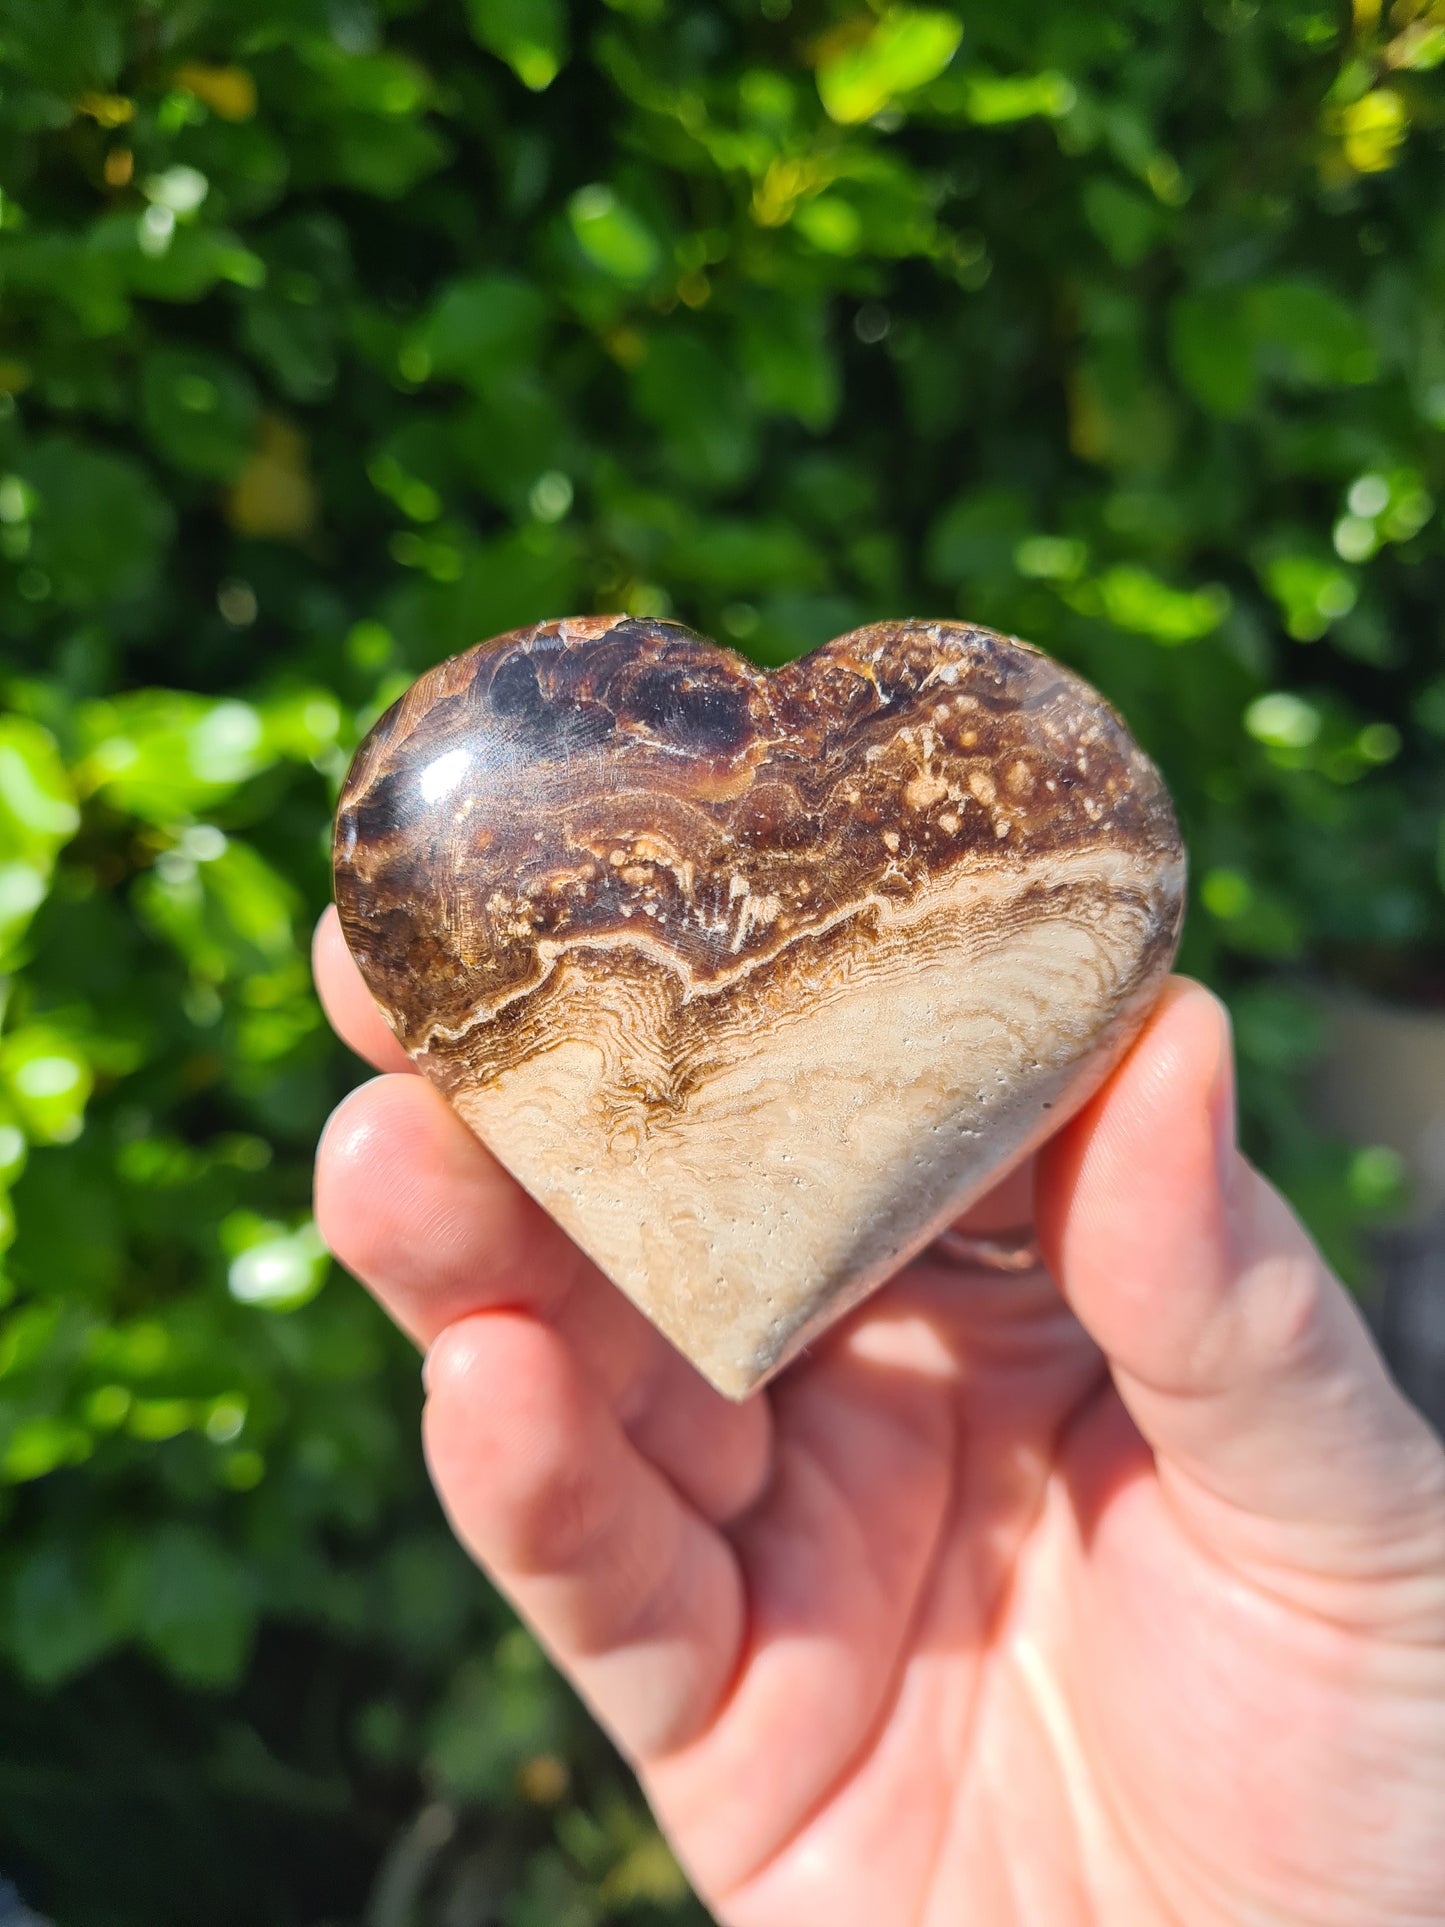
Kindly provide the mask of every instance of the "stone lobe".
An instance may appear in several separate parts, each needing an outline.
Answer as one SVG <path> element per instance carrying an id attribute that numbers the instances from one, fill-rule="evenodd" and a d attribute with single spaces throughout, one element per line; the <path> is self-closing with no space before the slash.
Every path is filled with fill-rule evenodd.
<path id="1" fill-rule="evenodd" d="M 401 1042 L 512 1172 L 722 1390 L 741 1396 L 875 1285 L 1085 1100 L 1138 1027 L 1173 957 L 1183 905 L 1183 852 L 1164 786 L 1111 709 L 1083 682 L 1028 645 L 958 623 L 898 622 L 857 631 L 770 675 L 672 623 L 605 617 L 546 623 L 477 647 L 421 677 L 359 749 L 340 802 L 335 845 L 336 894 L 347 942 Z"/>

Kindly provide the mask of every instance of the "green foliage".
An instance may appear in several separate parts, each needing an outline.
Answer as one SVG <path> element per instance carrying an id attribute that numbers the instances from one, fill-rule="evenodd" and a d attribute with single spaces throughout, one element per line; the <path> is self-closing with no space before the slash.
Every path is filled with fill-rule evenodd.
<path id="1" fill-rule="evenodd" d="M 1445 17 L 1438 0 L 1328 8 L 1303 0 L 890 7 L 839 0 L 44 0 L 0 0 L 0 609 L 6 638 L 0 744 L 0 1246 L 0 1658 L 6 1669 L 0 1855 L 69 1926 L 351 1920 L 546 1923 L 697 1918 L 607 1749 L 445 1536 L 418 1465 L 416 1361 L 319 1250 L 308 1209 L 315 1136 L 355 1070 L 326 1035 L 307 984 L 307 930 L 327 895 L 326 828 L 357 738 L 422 666 L 513 623 L 589 608 L 673 613 L 774 663 L 858 622 L 901 613 L 962 614 L 1037 639 L 1101 685 L 1163 763 L 1185 819 L 1197 889 L 1184 960 L 1234 1001 L 1251 1140 L 1336 1252 L 1399 1192 L 1389 1155 L 1322 1142 L 1299 1095 L 1320 1038 L 1305 972 L 1428 984 L 1445 932 L 1441 497 L 1445 489 L 1445 210 L 1439 195 Z"/>

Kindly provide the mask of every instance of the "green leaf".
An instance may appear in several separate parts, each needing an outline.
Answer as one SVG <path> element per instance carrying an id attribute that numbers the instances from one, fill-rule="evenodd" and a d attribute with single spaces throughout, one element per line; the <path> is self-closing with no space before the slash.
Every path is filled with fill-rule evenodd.
<path id="1" fill-rule="evenodd" d="M 74 835 L 81 821 L 74 790 L 52 734 L 26 717 L 0 717 L 0 860 L 17 857 L 40 860 L 47 871 L 54 852 Z"/>
<path id="2" fill-rule="evenodd" d="M 42 1544 L 18 1563 L 3 1589 L 3 1644 L 21 1674 L 39 1687 L 53 1687 L 85 1670 L 111 1647 L 115 1640 L 98 1589 L 91 1583 L 74 1548 L 62 1543 Z"/>
<path id="3" fill-rule="evenodd" d="M 704 528 L 676 545 L 669 560 L 673 574 L 715 590 L 751 595 L 770 589 L 809 589 L 823 586 L 826 573 L 820 553 L 800 532 L 785 522 L 751 521 L 720 517 L 710 518 Z"/>
<path id="4" fill-rule="evenodd" d="M 324 171 L 339 184 L 387 202 L 399 201 L 420 183 L 443 167 L 450 156 L 448 144 L 438 131 L 421 121 L 405 118 L 389 119 L 358 113 L 340 120 L 328 127 Z"/>
<path id="5" fill-rule="evenodd" d="M 1178 298 L 1171 308 L 1169 345 L 1173 366 L 1181 381 L 1208 410 L 1223 417 L 1242 417 L 1254 406 L 1259 384 L 1255 334 L 1245 305 L 1234 290 Z"/>
<path id="6" fill-rule="evenodd" d="M 568 465 L 570 436 L 555 393 L 540 375 L 527 371 L 507 372 L 505 361 L 491 374 L 478 370 L 478 381 L 485 381 L 485 391 L 456 417 L 451 434 L 452 451 L 465 475 L 494 503 L 520 514 L 539 475 Z"/>
<path id="7" fill-rule="evenodd" d="M 467 12 L 473 35 L 482 46 L 502 59 L 530 91 L 545 91 L 567 61 L 569 50 L 568 16 L 561 0 L 467 0 Z"/>
<path id="8" fill-rule="evenodd" d="M 981 126 L 1004 126 L 1036 117 L 1060 118 L 1074 107 L 1077 97 L 1075 88 L 1063 74 L 1051 71 L 1034 74 L 999 76 L 976 70 L 964 76 L 964 99 L 967 118 Z"/>
<path id="9" fill-rule="evenodd" d="M 474 1800 L 497 1800 L 508 1795 L 524 1762 L 538 1754 L 555 1752 L 562 1741 L 558 1702 L 534 1669 L 520 1670 L 472 1661 L 457 1672 L 431 1723 L 427 1750 L 428 1768 L 453 1795 Z"/>
<path id="10" fill-rule="evenodd" d="M 116 212 L 97 221 L 86 238 L 84 267 L 93 274 L 107 277 L 134 294 L 163 302 L 190 303 L 226 281 L 245 288 L 261 285 L 265 271 L 263 262 L 230 231 L 176 222 L 171 211 L 153 207 L 141 215 Z"/>
<path id="11" fill-rule="evenodd" d="M 332 390 L 339 371 L 339 343 L 355 278 L 347 229 L 333 216 L 309 211 L 284 220 L 266 236 L 264 246 L 265 286 L 244 302 L 241 318 L 241 342 L 270 374 L 286 397 L 299 402 L 316 402 Z"/>
<path id="12" fill-rule="evenodd" d="M 485 392 L 516 367 L 535 364 L 545 347 L 548 312 L 546 301 L 533 285 L 514 275 L 498 272 L 477 275 L 447 284 L 413 337 L 433 376 L 462 378 Z"/>
<path id="13" fill-rule="evenodd" d="M 713 487 L 735 486 L 747 474 L 757 457 L 756 422 L 734 372 L 700 336 L 675 327 L 655 337 L 632 380 L 636 407 L 665 437 L 674 468 L 688 478 Z"/>
<path id="14" fill-rule="evenodd" d="M 1353 385 L 1373 381 L 1379 373 L 1378 356 L 1363 321 L 1348 305 L 1321 285 L 1301 279 L 1283 279 L 1256 284 L 1245 299 L 1249 325 L 1263 355 L 1266 369 L 1282 379 L 1301 386 Z"/>
<path id="15" fill-rule="evenodd" d="M 834 422 L 841 400 L 841 373 L 826 304 L 793 295 L 787 299 L 750 306 L 742 318 L 740 344 L 742 362 L 749 372 L 751 394 L 762 412 L 791 416 L 816 433 L 825 430 Z"/>
<path id="16" fill-rule="evenodd" d="M 1166 646 L 1196 641 L 1216 630 L 1230 610 L 1229 594 L 1217 585 L 1193 591 L 1176 590 L 1143 568 L 1121 564 L 1065 592 L 1068 602 L 1083 613 L 1100 616 L 1118 628 L 1143 634 Z"/>
<path id="17" fill-rule="evenodd" d="M 151 1533 L 128 1540 L 118 1554 L 110 1580 L 108 1610 L 111 1621 L 145 1646 L 159 1663 L 181 1680 L 206 1688 L 222 1688 L 237 1680 L 248 1657 L 255 1626 L 253 1578 L 236 1554 L 217 1537 L 193 1525 L 169 1521 Z"/>
<path id="18" fill-rule="evenodd" d="M 587 260 L 609 278 L 624 284 L 639 284 L 650 280 L 661 266 L 661 248 L 656 236 L 638 214 L 619 199 L 609 186 L 595 184 L 579 189 L 568 202 L 567 213 L 573 236 Z"/>
<path id="19" fill-rule="evenodd" d="M 928 535 L 926 554 L 927 571 L 934 581 L 956 584 L 1009 571 L 1016 547 L 1028 528 L 1027 505 L 1021 494 L 1006 488 L 992 488 L 959 497 L 940 513 Z"/>
<path id="20" fill-rule="evenodd" d="M 1280 607 L 1287 632 L 1299 641 L 1316 641 L 1335 622 L 1351 613 L 1359 596 L 1352 577 L 1331 560 L 1313 554 L 1285 551 L 1266 560 L 1262 573 L 1267 588 Z"/>
<path id="21" fill-rule="evenodd" d="M 23 0 L 9 0 L 0 19 L 7 63 L 23 73 L 32 84 L 42 85 L 72 99 L 91 90 L 107 89 L 117 82 L 125 58 L 126 44 L 121 12 L 103 0 L 56 0 L 44 7 L 32 7 Z"/>
<path id="22" fill-rule="evenodd" d="M 175 514 L 139 462 L 54 435 L 20 454 L 15 466 L 37 493 L 31 563 L 45 575 L 50 591 L 61 606 L 82 609 L 141 596 L 153 586 L 174 533 Z"/>
<path id="23" fill-rule="evenodd" d="M 294 1312 L 309 1303 L 323 1287 L 330 1269 L 331 1258 L 311 1220 L 291 1232 L 280 1225 L 255 1219 L 250 1214 L 238 1213 L 227 1220 L 221 1235 L 233 1252 L 228 1274 L 229 1291 L 237 1303 L 272 1312 Z"/>
<path id="24" fill-rule="evenodd" d="M 187 351 L 161 350 L 147 357 L 142 373 L 142 407 L 145 426 L 158 450 L 180 468 L 214 480 L 231 481 L 238 476 L 252 451 L 260 410 L 259 399 L 252 383 L 238 368 L 218 356 Z"/>
<path id="25" fill-rule="evenodd" d="M 1116 262 L 1125 267 L 1136 266 L 1148 256 L 1170 230 L 1170 217 L 1158 204 L 1105 174 L 1089 178 L 1083 189 L 1083 204 L 1086 221 Z"/>
<path id="26" fill-rule="evenodd" d="M 1179 376 L 1212 413 L 1240 418 L 1253 408 L 1261 381 L 1270 379 L 1297 387 L 1351 386 L 1373 381 L 1379 373 L 1378 354 L 1360 317 L 1324 287 L 1304 280 L 1282 279 L 1180 298 L 1171 310 L 1171 356 Z"/>
<path id="27" fill-rule="evenodd" d="M 793 227 L 822 253 L 843 256 L 856 253 L 864 240 L 864 224 L 859 211 L 851 201 L 838 194 L 825 194 L 802 202 L 793 214 Z"/>
<path id="28" fill-rule="evenodd" d="M 298 956 L 294 925 L 300 905 L 294 887 L 245 843 L 229 839 L 208 825 L 185 831 L 174 848 L 137 885 L 137 908 L 146 921 L 183 956 L 194 978 L 213 984 L 229 983 L 266 973 Z"/>
<path id="29" fill-rule="evenodd" d="M 140 691 L 83 710 L 80 721 L 89 752 L 83 767 L 84 781 L 117 808 L 155 823 L 170 824 L 213 806 L 276 758 L 274 747 L 268 742 L 264 718 L 256 706 L 234 699 L 214 701 L 181 692 Z"/>
<path id="30" fill-rule="evenodd" d="M 846 125 L 867 121 L 893 103 L 929 83 L 945 70 L 961 42 L 963 25 L 951 12 L 897 7 L 883 16 L 860 45 L 849 47 L 822 63 L 817 70 L 817 88 L 825 110 L 833 121 Z"/>
<path id="31" fill-rule="evenodd" d="M 38 1023 L 25 1026 L 0 1039 L 0 1084 L 31 1141 L 44 1144 L 68 1144 L 80 1135 L 94 1080 L 89 1060 L 72 1038 L 49 1024 Z"/>
<path id="32" fill-rule="evenodd" d="M 384 619 L 414 663 L 421 665 L 484 638 L 549 617 L 575 603 L 578 558 L 574 543 L 560 528 L 533 527 L 463 550 L 454 550 L 455 570 L 448 579 L 415 583 L 396 589 L 383 608 Z"/>

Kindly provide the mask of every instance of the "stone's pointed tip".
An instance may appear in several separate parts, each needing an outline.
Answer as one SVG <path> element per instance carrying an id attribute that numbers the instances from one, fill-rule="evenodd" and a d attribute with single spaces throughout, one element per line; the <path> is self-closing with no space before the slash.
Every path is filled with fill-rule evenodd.
<path id="1" fill-rule="evenodd" d="M 338 809 L 335 872 L 343 931 L 399 1038 L 516 1176 L 727 1397 L 743 1397 L 898 1266 L 900 1256 L 1055 1128 L 1098 1083 L 1140 1025 L 1172 961 L 1182 916 L 1184 855 L 1164 784 L 1103 698 L 1035 648 L 961 622 L 883 622 L 843 637 L 771 674 L 669 622 L 598 616 L 550 623 L 495 639 L 427 673 L 381 721 L 358 753 Z"/>

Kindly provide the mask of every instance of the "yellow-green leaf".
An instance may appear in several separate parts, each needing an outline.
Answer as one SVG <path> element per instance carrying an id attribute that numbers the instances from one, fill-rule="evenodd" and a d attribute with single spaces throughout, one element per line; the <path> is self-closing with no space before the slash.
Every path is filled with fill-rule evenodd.
<path id="1" fill-rule="evenodd" d="M 884 16 L 861 44 L 848 48 L 825 61 L 817 71 L 817 87 L 826 113 L 838 124 L 854 124 L 867 121 L 894 102 L 932 81 L 947 68 L 962 39 L 963 25 L 952 13 L 898 7 Z"/>

